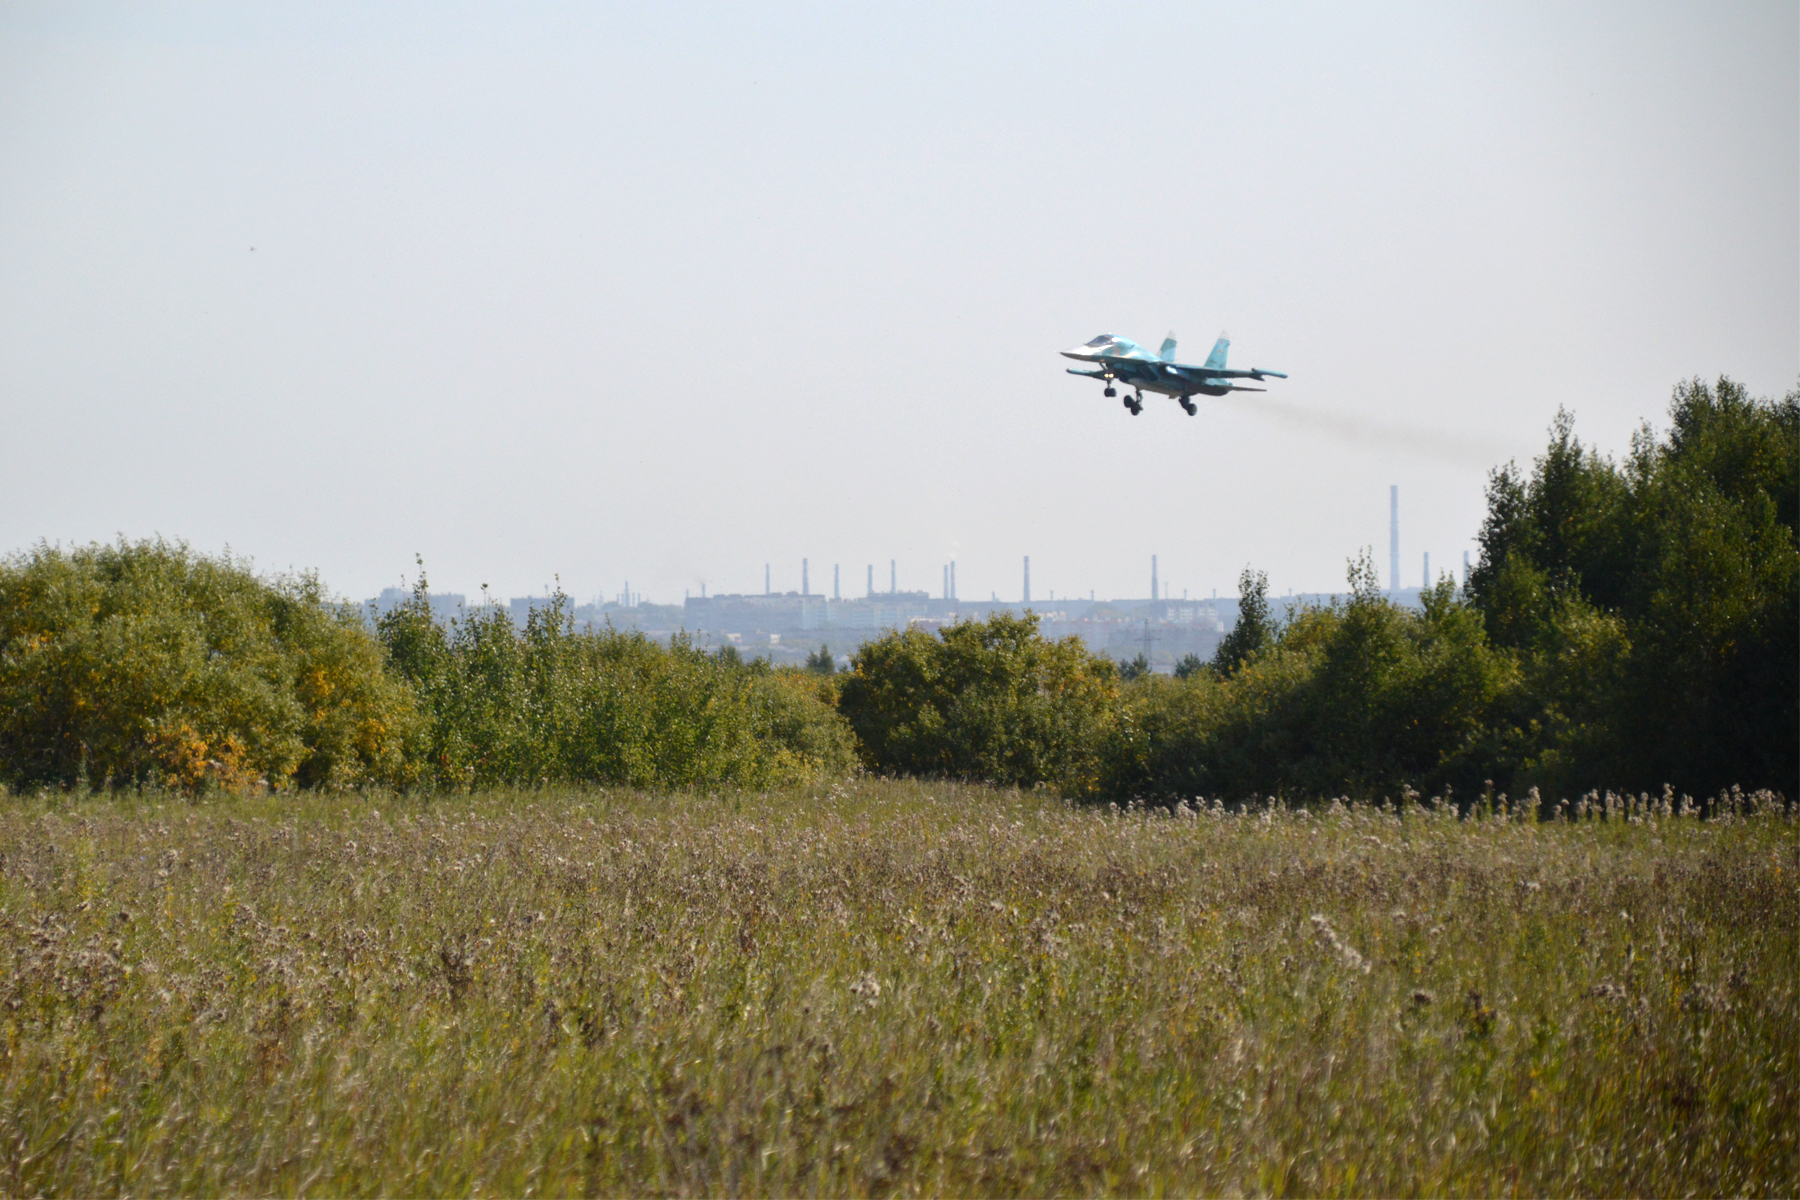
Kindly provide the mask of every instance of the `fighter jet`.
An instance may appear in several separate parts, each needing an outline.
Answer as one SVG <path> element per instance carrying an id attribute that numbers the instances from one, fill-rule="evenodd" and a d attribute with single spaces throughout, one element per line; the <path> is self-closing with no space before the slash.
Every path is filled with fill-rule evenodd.
<path id="1" fill-rule="evenodd" d="M 1116 397 L 1115 381 L 1133 389 L 1133 395 L 1125 397 L 1122 403 L 1134 416 L 1142 412 L 1144 390 L 1174 396 L 1190 417 L 1198 411 L 1191 398 L 1195 394 L 1222 396 L 1234 391 L 1267 391 L 1232 383 L 1237 379 L 1288 378 L 1285 373 L 1266 369 L 1228 370 L 1225 365 L 1230 342 L 1227 334 L 1222 331 L 1204 365 L 1190 366 L 1174 363 L 1177 342 L 1173 334 L 1165 338 L 1158 356 L 1129 340 L 1105 333 L 1077 348 L 1060 352 L 1067 357 L 1097 364 L 1098 370 L 1068 369 L 1068 373 L 1102 380 L 1106 385 L 1102 395 Z"/>

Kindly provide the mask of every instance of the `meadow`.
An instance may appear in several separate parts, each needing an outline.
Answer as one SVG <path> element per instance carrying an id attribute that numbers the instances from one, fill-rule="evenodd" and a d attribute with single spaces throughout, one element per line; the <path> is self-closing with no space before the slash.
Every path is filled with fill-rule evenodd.
<path id="1" fill-rule="evenodd" d="M 1400 805 L 1086 807 L 1037 791 L 854 777 L 781 789 L 662 792 L 556 787 L 466 794 L 19 792 L 0 799 L 0 1192 L 11 1194 L 913 1195 L 918 1194 L 1791 1195 L 1800 1190 L 1800 845 L 1792 812 L 1769 795 L 1726 795 L 1703 815 L 1671 796 L 1516 809 L 1493 797 L 1464 812 L 1409 795 Z"/>

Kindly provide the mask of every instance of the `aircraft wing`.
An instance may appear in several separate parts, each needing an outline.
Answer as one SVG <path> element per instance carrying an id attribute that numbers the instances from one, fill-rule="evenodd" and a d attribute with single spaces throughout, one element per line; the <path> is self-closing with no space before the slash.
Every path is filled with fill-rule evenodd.
<path id="1" fill-rule="evenodd" d="M 1181 365 L 1176 369 L 1184 373 L 1206 378 L 1247 378 L 1261 380 L 1267 377 L 1288 378 L 1285 373 L 1266 369 L 1256 368 L 1248 370 L 1239 370 L 1214 367 L 1206 367 Z"/>

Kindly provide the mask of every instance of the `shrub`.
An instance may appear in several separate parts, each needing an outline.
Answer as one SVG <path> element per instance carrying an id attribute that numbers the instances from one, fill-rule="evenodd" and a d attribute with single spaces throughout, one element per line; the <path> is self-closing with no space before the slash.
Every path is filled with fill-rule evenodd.
<path id="1" fill-rule="evenodd" d="M 383 669 L 381 652 L 351 607 L 328 602 L 314 576 L 264 580 L 229 555 L 212 559 L 160 540 L 64 550 L 43 546 L 0 562 L 0 778 L 13 785 L 154 783 L 190 789 L 217 785 L 231 790 L 405 782 L 403 745 L 415 717 L 410 694 Z"/>
<path id="2" fill-rule="evenodd" d="M 876 772 L 987 781 L 1023 787 L 1050 785 L 1076 795 L 1093 793 L 1099 782 L 1101 745 L 1116 715 L 1117 683 L 1114 665 L 1089 653 L 1076 637 L 1051 642 L 1040 635 L 1036 614 L 995 613 L 983 622 L 961 622 L 934 635 L 918 630 L 891 633 L 861 646 L 842 682 L 839 706 L 857 736 L 865 763 Z"/>
<path id="3" fill-rule="evenodd" d="M 1513 658 L 1488 647 L 1478 614 L 1460 601 L 1447 581 L 1425 596 L 1422 613 L 1394 606 L 1376 589 L 1373 568 L 1364 557 L 1351 566 L 1352 597 L 1345 603 L 1299 611 L 1225 678 L 1210 670 L 1182 679 L 1143 678 L 1126 690 L 1123 710 L 1106 749 L 1105 791 L 1115 796 L 1246 798 L 1254 794 L 1317 798 L 1340 794 L 1397 796 L 1405 785 L 1478 787 L 1498 752 L 1494 733 L 1519 686 Z"/>
<path id="4" fill-rule="evenodd" d="M 432 619 L 422 575 L 411 601 L 382 616 L 377 629 L 395 667 L 416 689 L 425 719 L 416 753 L 432 783 L 453 788 L 547 781 L 591 781 L 664 788 L 721 785 L 756 787 L 842 775 L 855 766 L 850 731 L 834 711 L 818 677 L 775 671 L 732 655 L 707 655 L 680 635 L 666 648 L 635 631 L 574 632 L 564 595 L 530 614 L 522 632 L 499 607 L 477 607 L 445 628 Z"/>

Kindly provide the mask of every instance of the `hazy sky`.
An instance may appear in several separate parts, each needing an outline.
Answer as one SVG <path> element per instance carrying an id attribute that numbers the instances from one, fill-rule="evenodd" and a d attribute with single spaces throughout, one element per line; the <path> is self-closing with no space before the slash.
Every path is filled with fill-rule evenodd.
<path id="1" fill-rule="evenodd" d="M 1472 549 L 1490 466 L 1537 453 L 1558 405 L 1573 409 L 1581 436 L 1617 454 L 1642 419 L 1660 424 L 1677 380 L 1728 373 L 1761 395 L 1787 392 L 1800 376 L 1800 25 L 1795 4 L 1182 4 L 252 5 L 5 4 L 0 28 L 0 549 L 158 534 L 253 556 L 259 569 L 317 568 L 335 593 L 357 598 L 402 581 L 422 553 L 436 590 L 538 593 L 556 576 L 581 601 L 631 585 L 659 602 L 711 591 L 798 588 L 803 555 L 820 591 L 841 562 L 847 592 L 898 558 L 901 586 L 937 589 L 952 557 L 963 597 L 1018 596 L 1021 554 L 1032 556 L 1034 594 L 1147 595 L 1151 553 L 1175 594 L 1229 593 L 1246 562 L 1267 570 L 1276 591 L 1339 588 L 1347 556 L 1370 544 L 1386 577 L 1388 484 L 1401 486 L 1403 583 Z M 1201 398 L 1195 419 L 1158 396 L 1134 419 L 1056 353 L 1105 331 L 1154 345 L 1172 328 L 1196 362 L 1226 327 L 1234 364 L 1289 371 L 1264 397 Z"/>

